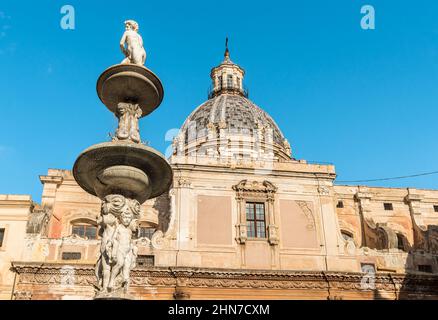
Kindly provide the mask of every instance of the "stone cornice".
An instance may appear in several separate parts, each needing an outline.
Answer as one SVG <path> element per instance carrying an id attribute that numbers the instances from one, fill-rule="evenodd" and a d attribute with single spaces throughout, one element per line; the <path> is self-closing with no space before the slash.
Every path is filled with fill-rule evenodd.
<path id="1" fill-rule="evenodd" d="M 131 271 L 132 286 L 168 286 L 189 287 L 230 288 L 284 289 L 309 289 L 322 290 L 337 289 L 358 291 L 362 290 L 361 283 L 364 273 L 308 271 L 288 271 L 217 269 L 181 267 L 151 267 L 143 269 L 135 269 Z M 375 277 L 375 286 L 377 290 L 393 291 L 425 292 L 429 294 L 438 294 L 438 276 L 386 273 L 377 273 Z M 18 275 L 18 285 L 30 284 L 47 285 L 61 284 L 61 271 L 65 264 L 53 263 L 19 262 L 12 262 L 13 269 Z M 72 263 L 68 265 L 74 267 L 77 285 L 85 286 L 94 284 L 94 266 L 90 264 L 76 264 Z"/>
<path id="2" fill-rule="evenodd" d="M 29 208 L 29 210 L 32 210 L 35 204 L 34 203 L 30 195 L 0 195 L 0 206 L 4 208 L 4 207 L 25 208 Z"/>
<path id="3" fill-rule="evenodd" d="M 231 168 L 226 165 L 216 165 L 194 164 L 175 164 L 171 164 L 173 170 L 180 170 L 204 172 L 213 173 L 224 173 L 241 174 L 245 176 L 249 174 L 254 174 L 254 170 L 256 170 L 258 174 L 268 174 L 272 177 L 303 178 L 324 179 L 332 181 L 336 178 L 336 174 L 332 172 L 314 171 L 309 170 L 307 171 L 300 171 L 277 169 L 275 167 L 269 168 L 254 168 L 239 166 Z"/>
<path id="4" fill-rule="evenodd" d="M 62 183 L 63 181 L 63 177 L 61 176 L 55 176 L 45 175 L 41 175 L 39 176 L 41 183 L 45 184 L 46 183 L 53 183 L 58 185 Z"/>

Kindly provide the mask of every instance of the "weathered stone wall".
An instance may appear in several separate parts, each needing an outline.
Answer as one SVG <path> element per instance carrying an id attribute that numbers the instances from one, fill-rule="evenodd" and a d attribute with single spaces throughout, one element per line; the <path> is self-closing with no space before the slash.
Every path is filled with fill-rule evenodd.
<path id="1" fill-rule="evenodd" d="M 0 229 L 4 229 L 4 235 L 2 243 L 0 246 L 0 299 L 11 299 L 12 295 L 12 289 L 15 277 L 15 273 L 11 269 L 11 261 L 21 259 L 23 251 L 25 247 L 24 243 L 24 239 L 26 235 L 26 227 L 30 211 L 32 210 L 32 201 L 30 196 L 26 195 L 0 195 Z"/>

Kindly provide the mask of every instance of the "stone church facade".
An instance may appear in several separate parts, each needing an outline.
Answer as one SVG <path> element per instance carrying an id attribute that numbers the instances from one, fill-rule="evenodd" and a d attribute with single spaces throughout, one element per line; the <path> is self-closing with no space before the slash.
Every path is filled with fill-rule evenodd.
<path id="1" fill-rule="evenodd" d="M 294 158 L 289 143 L 271 117 L 249 99 L 243 86 L 244 70 L 231 61 L 227 49 L 223 62 L 210 72 L 213 83 L 208 100 L 189 114 L 173 144 L 173 154 L 169 159 L 174 173 L 173 184 L 169 192 L 143 204 L 143 215 L 136 241 L 138 247 L 137 266 L 131 273 L 130 294 L 140 299 L 438 299 L 438 190 L 428 190 L 335 185 L 336 174 L 334 165 L 315 164 Z M 95 291 L 94 265 L 99 252 L 99 235 L 96 219 L 100 211 L 100 200 L 84 191 L 78 186 L 69 170 L 49 169 L 47 175 L 40 176 L 43 187 L 41 204 L 34 203 L 29 196 L 0 195 L 0 299 L 92 299 Z"/>

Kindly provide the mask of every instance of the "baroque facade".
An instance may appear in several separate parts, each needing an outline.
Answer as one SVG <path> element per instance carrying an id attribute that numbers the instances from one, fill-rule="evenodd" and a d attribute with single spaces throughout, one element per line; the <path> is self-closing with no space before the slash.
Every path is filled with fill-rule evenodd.
<path id="1" fill-rule="evenodd" d="M 143 214 L 136 240 L 138 247 L 137 267 L 131 272 L 130 295 L 140 299 L 438 299 L 438 190 L 427 190 L 335 185 L 336 174 L 334 165 L 315 164 L 293 158 L 290 145 L 272 118 L 250 100 L 243 86 L 244 70 L 231 60 L 227 49 L 222 63 L 211 70 L 212 86 L 208 100 L 195 109 L 187 118 L 173 142 L 173 155 L 169 158 L 173 171 L 173 185 L 168 193 L 146 201 L 142 206 Z M 0 195 L 0 299 L 93 299 L 96 281 L 94 266 L 99 253 L 99 230 L 96 222 L 100 209 L 100 200 L 79 187 L 69 170 L 49 169 L 47 175 L 40 176 L 43 187 L 41 204 L 34 203 L 29 196 Z"/>

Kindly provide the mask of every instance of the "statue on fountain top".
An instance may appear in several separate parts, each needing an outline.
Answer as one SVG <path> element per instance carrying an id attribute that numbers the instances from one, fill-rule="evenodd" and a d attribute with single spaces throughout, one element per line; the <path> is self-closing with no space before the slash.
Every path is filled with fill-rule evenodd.
<path id="1" fill-rule="evenodd" d="M 143 41 L 141 36 L 138 32 L 139 27 L 137 22 L 133 20 L 126 20 L 125 23 L 125 31 L 121 39 L 120 43 L 120 47 L 122 51 L 126 58 L 120 63 L 124 64 L 131 63 L 131 64 L 144 65 L 146 58 L 146 52 L 143 46 Z"/>

